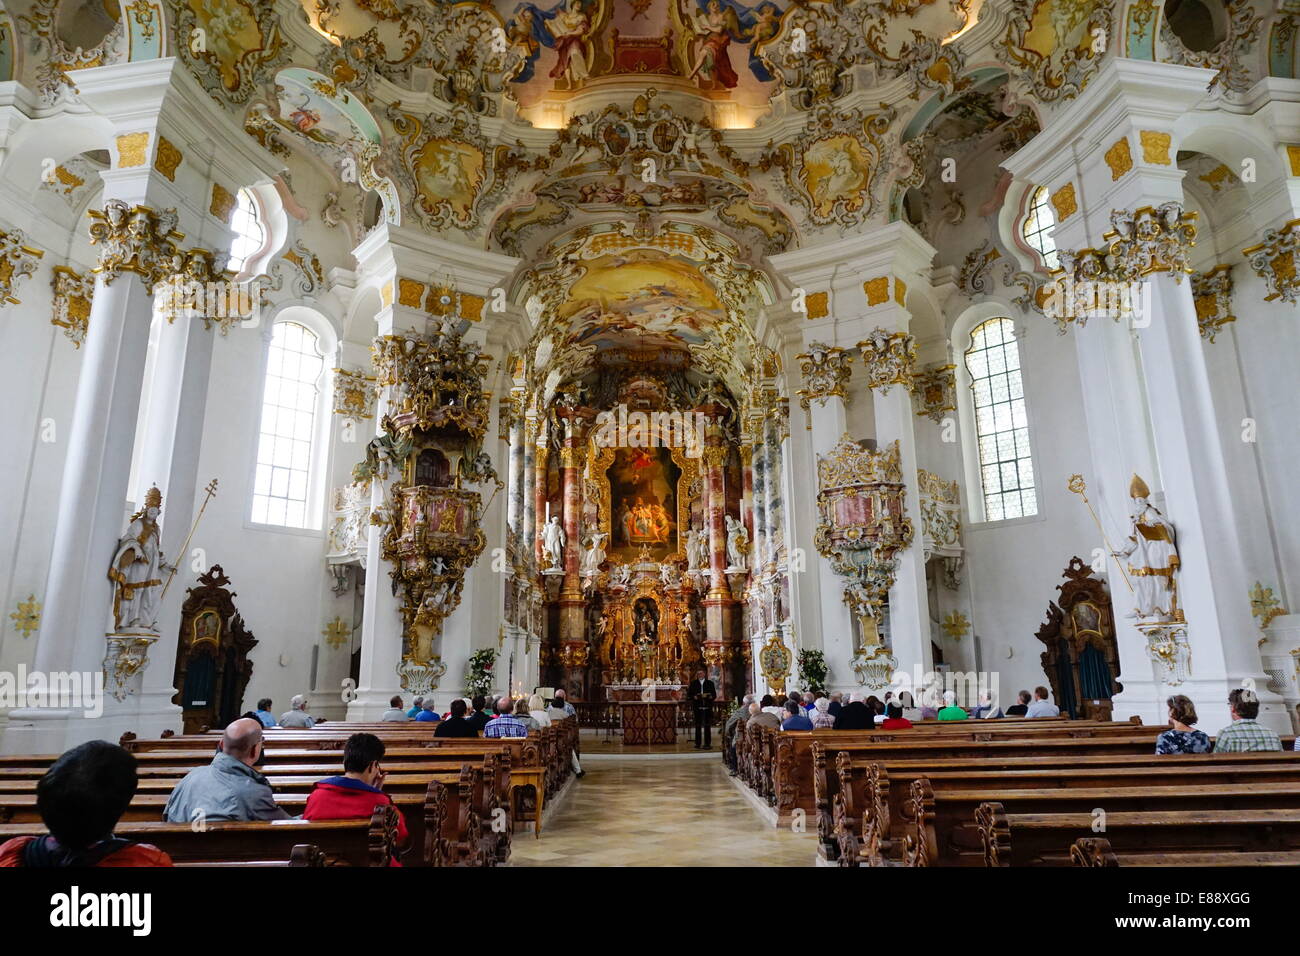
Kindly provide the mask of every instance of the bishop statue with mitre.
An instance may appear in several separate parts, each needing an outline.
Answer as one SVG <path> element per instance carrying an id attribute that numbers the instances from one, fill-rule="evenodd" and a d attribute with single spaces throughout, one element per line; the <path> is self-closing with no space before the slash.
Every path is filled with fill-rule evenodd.
<path id="1" fill-rule="evenodd" d="M 113 610 L 116 631 L 139 629 L 153 630 L 157 623 L 159 595 L 162 585 L 162 570 L 174 570 L 164 562 L 160 546 L 158 520 L 162 502 L 161 491 L 155 485 L 145 494 L 144 507 L 133 515 L 128 529 L 120 540 L 108 572 L 108 577 L 115 584 Z"/>
<path id="2" fill-rule="evenodd" d="M 1130 495 L 1134 503 L 1131 517 L 1133 530 L 1127 547 L 1113 553 L 1117 557 L 1129 558 L 1128 573 L 1133 585 L 1136 602 L 1135 612 L 1130 615 L 1142 621 L 1153 622 L 1181 621 L 1182 614 L 1177 605 L 1176 576 L 1180 563 L 1173 526 L 1149 500 L 1149 488 L 1140 476 L 1134 474 L 1130 486 Z"/>

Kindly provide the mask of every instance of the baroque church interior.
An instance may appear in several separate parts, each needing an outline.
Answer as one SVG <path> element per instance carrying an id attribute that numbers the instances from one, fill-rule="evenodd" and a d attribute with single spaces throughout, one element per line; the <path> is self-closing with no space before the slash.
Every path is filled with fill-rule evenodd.
<path id="1" fill-rule="evenodd" d="M 752 846 L 785 862 L 889 859 L 891 842 L 825 796 L 824 786 L 853 789 L 833 755 L 723 730 L 744 696 L 820 690 L 843 702 L 956 682 L 957 704 L 970 712 L 985 691 L 1004 709 L 1038 685 L 1079 728 L 1145 730 L 1135 754 L 1149 752 L 1177 694 L 1193 700 L 1207 734 L 1233 723 L 1229 692 L 1245 687 L 1286 750 L 1300 727 L 1300 463 L 1296 249 L 1300 241 L 1300 4 L 1282 0 L 5 0 L 0 6 L 0 398 L 9 464 L 1 474 L 0 755 L 56 754 L 87 741 L 190 739 L 302 694 L 325 728 L 375 727 L 395 694 L 410 699 L 567 693 L 586 772 L 560 804 L 550 780 L 508 807 L 536 815 L 537 841 L 514 840 L 516 862 L 583 861 L 584 799 L 643 736 L 712 774 L 700 788 L 731 801 L 755 842 L 808 807 L 808 843 Z M 23 688 L 79 674 L 103 676 L 95 712 Z M 714 689 L 705 705 L 727 763 L 688 746 L 699 671 Z M 451 838 L 438 845 L 441 861 L 504 861 L 500 845 L 455 856 Z M 1300 815 L 1300 781 L 1273 805 Z M 1300 861 L 1300 816 L 1282 848 Z M 542 794 L 558 804 L 542 830 Z"/>

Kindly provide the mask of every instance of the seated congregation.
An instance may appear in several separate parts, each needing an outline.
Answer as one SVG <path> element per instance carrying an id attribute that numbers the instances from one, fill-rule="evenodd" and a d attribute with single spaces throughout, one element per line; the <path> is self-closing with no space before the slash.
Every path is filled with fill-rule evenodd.
<path id="1" fill-rule="evenodd" d="M 1300 865 L 1300 764 L 1294 736 L 1282 737 L 1258 722 L 1260 703 L 1252 689 L 1233 689 L 1226 699 L 1232 721 L 1211 737 L 1197 728 L 1196 705 L 1183 694 L 1168 697 L 1168 729 L 1158 730 L 1133 719 L 1127 722 L 1072 720 L 1060 713 L 1040 686 L 1005 713 L 985 693 L 965 711 L 951 689 L 925 707 L 915 708 L 910 692 L 884 698 L 790 692 L 786 698 L 746 696 L 723 727 L 723 752 L 728 768 L 780 827 L 812 815 L 816 820 L 819 859 L 843 866 L 1179 865 L 1186 866 Z M 1098 833 L 1094 810 L 1104 807 L 1106 826 Z"/>
<path id="2" fill-rule="evenodd" d="M 306 697 L 294 697 L 292 709 L 276 721 L 268 699 L 221 731 L 144 740 L 127 733 L 118 744 L 95 739 L 56 757 L 33 755 L 0 757 L 0 866 L 36 867 L 217 865 L 296 866 L 490 866 L 507 862 L 515 823 L 532 823 L 538 836 L 544 798 L 558 791 L 573 774 L 581 775 L 576 720 L 561 691 L 549 702 L 536 695 L 518 700 L 454 699 L 445 713 L 438 713 L 432 697 L 417 700 L 418 714 L 409 719 L 398 697 L 391 702 L 400 719 L 386 715 L 380 722 L 328 724 L 312 719 Z"/>

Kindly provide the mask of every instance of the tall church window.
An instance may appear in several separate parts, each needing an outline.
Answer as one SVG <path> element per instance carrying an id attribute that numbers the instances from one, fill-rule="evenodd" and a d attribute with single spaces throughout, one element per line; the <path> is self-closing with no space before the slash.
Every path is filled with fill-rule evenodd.
<path id="1" fill-rule="evenodd" d="M 1039 187 L 1034 193 L 1030 203 L 1028 212 L 1023 220 L 1021 232 L 1026 243 L 1038 253 L 1042 265 L 1050 271 L 1058 268 L 1057 250 L 1052 234 L 1055 224 L 1055 219 L 1050 203 L 1047 187 Z"/>
<path id="2" fill-rule="evenodd" d="M 993 521 L 1031 516 L 1037 513 L 1037 499 L 1020 362 L 1013 321 L 1007 318 L 993 318 L 981 323 L 972 331 L 970 345 L 963 355 L 970 375 L 985 521 Z"/>
<path id="3" fill-rule="evenodd" d="M 256 523 L 301 528 L 317 528 L 319 521 L 308 504 L 313 500 L 313 466 L 318 456 L 318 416 L 326 369 L 317 334 L 298 322 L 282 321 L 275 324 L 268 354 L 254 483 L 251 520 Z"/>

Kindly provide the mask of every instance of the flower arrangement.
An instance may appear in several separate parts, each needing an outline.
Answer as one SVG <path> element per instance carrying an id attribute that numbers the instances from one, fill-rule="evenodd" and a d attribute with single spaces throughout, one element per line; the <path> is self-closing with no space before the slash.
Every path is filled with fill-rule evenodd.
<path id="1" fill-rule="evenodd" d="M 798 678 L 800 687 L 807 691 L 816 692 L 825 690 L 825 683 L 828 671 L 823 652 L 819 650 L 800 650 L 798 656 Z"/>
<path id="2" fill-rule="evenodd" d="M 472 698 L 479 695 L 487 695 L 492 690 L 493 682 L 493 669 L 498 653 L 495 649 L 487 648 L 474 652 L 468 659 L 465 682 L 465 696 Z"/>

